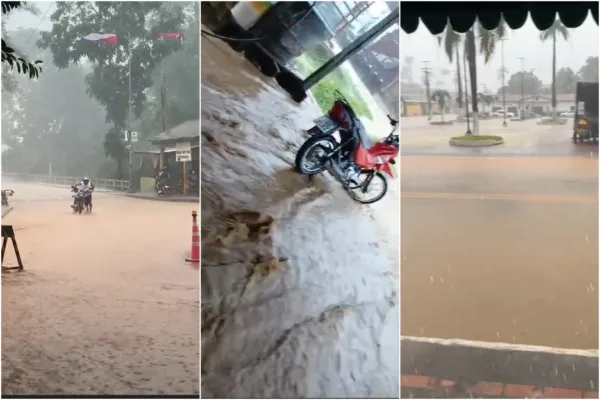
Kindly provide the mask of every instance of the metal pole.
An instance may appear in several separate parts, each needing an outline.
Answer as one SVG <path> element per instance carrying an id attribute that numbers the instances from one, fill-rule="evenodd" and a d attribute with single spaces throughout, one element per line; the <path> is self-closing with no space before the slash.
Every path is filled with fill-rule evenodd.
<path id="1" fill-rule="evenodd" d="M 472 133 L 470 129 L 469 114 L 468 104 L 469 100 L 468 95 L 467 72 L 466 63 L 467 65 L 466 47 L 463 53 L 463 60 L 465 88 L 465 106 L 467 122 L 467 130 L 466 135 L 471 135 Z"/>
<path id="2" fill-rule="evenodd" d="M 129 159 L 129 191 L 132 192 L 132 154 L 132 104 L 132 80 L 131 64 L 132 60 L 131 37 L 129 32 L 128 35 L 129 56 L 128 71 L 129 69 L 128 76 L 129 96 L 128 103 L 129 104 L 128 111 L 128 132 L 129 130 L 128 139 L 128 143 L 129 147 L 128 151 Z"/>
<path id="3" fill-rule="evenodd" d="M 507 39 L 501 39 L 502 45 L 502 53 L 501 51 L 502 59 L 502 93 L 503 115 L 503 122 L 502 126 L 505 127 L 507 126 L 506 117 L 506 111 L 505 94 L 506 90 L 505 85 L 505 76 L 504 55 L 504 43 Z"/>
<path id="4" fill-rule="evenodd" d="M 524 62 L 525 58 L 521 57 L 520 56 L 521 64 L 521 119 L 524 119 L 524 110 L 525 106 L 524 101 Z"/>
<path id="5" fill-rule="evenodd" d="M 315 85 L 326 76 L 356 53 L 366 46 L 371 40 L 396 22 L 399 18 L 399 8 L 397 8 L 381 21 L 360 36 L 354 41 L 322 66 L 305 79 L 302 83 L 302 87 L 306 91 Z"/>

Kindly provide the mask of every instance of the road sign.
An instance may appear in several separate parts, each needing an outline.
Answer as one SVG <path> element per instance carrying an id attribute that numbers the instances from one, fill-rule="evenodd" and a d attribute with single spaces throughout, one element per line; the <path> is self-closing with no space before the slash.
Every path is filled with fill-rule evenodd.
<path id="1" fill-rule="evenodd" d="M 128 145 L 125 145 L 125 148 L 128 150 L 130 150 L 132 146 L 130 144 L 126 144 Z"/>
<path id="2" fill-rule="evenodd" d="M 138 132 L 130 132 L 131 136 L 131 142 L 138 142 Z M 124 134 L 124 140 L 127 142 L 129 142 L 129 131 L 125 131 Z"/>
<path id="3" fill-rule="evenodd" d="M 178 162 L 182 162 L 191 161 L 192 159 L 191 150 L 191 146 L 190 142 L 177 142 L 176 145 L 176 161 Z"/>

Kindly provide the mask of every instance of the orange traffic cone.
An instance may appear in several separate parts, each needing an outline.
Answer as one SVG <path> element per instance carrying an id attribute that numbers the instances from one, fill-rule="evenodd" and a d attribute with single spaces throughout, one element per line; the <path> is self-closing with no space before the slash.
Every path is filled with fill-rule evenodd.
<path id="1" fill-rule="evenodd" d="M 186 259 L 187 262 L 200 263 L 200 237 L 199 228 L 197 222 L 197 211 L 192 211 L 193 224 L 192 229 L 192 239 L 191 252 L 190 257 Z"/>

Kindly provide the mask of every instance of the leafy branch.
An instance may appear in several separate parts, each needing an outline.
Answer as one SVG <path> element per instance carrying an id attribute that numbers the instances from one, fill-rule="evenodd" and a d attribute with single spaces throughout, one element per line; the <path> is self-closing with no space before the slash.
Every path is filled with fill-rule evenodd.
<path id="1" fill-rule="evenodd" d="M 16 66 L 18 73 L 21 74 L 22 73 L 26 75 L 28 74 L 30 79 L 39 78 L 39 74 L 43 71 L 41 65 L 44 61 L 38 60 L 32 63 L 22 58 L 17 56 L 14 49 L 10 47 L 5 43 L 4 39 L 1 40 L 2 51 L 1 62 L 7 62 L 10 66 L 12 70 Z"/>

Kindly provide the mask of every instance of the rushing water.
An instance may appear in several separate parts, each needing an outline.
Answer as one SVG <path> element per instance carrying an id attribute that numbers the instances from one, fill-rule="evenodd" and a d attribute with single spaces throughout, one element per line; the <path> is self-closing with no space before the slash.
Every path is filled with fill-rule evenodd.
<path id="1" fill-rule="evenodd" d="M 202 241 L 202 397 L 397 397 L 399 393 L 398 357 L 397 259 L 389 255 L 397 251 L 397 240 L 390 250 L 375 219 L 379 209 L 355 204 L 332 178 L 323 175 L 310 180 L 292 171 L 295 151 L 306 138 L 305 131 L 320 111 L 312 104 L 295 105 L 268 81 L 258 77 L 246 61 L 218 42 L 202 40 L 202 192 L 201 203 Z M 391 209 L 399 204 L 391 201 Z"/>

